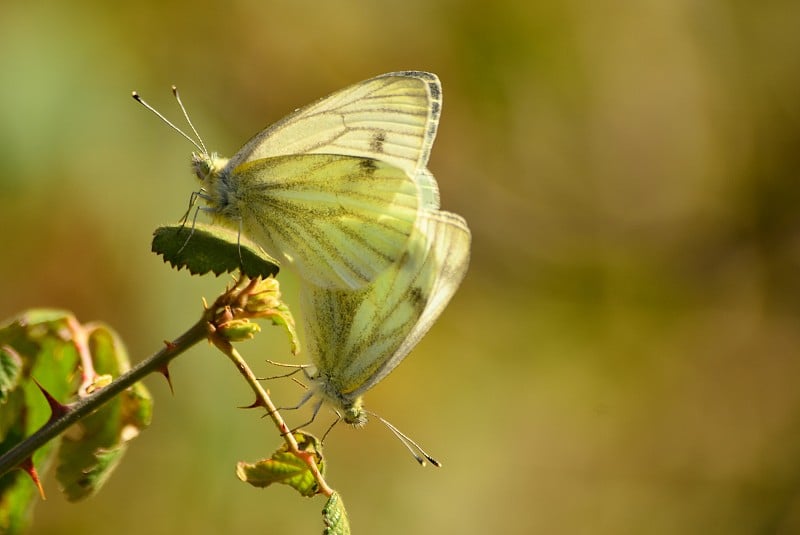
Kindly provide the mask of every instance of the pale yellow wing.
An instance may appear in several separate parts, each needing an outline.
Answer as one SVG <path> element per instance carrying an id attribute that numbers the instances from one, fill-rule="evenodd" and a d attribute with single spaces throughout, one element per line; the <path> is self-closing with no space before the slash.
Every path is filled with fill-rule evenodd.
<path id="1" fill-rule="evenodd" d="M 419 270 L 419 275 L 413 277 L 412 288 L 407 299 L 425 301 L 423 310 L 413 327 L 397 349 L 372 373 L 367 381 L 354 394 L 361 394 L 388 375 L 412 350 L 429 330 L 444 310 L 465 277 L 468 268 L 471 242 L 471 234 L 464 219 L 459 215 L 447 212 L 440 211 L 429 214 L 423 214 L 418 221 L 430 243 L 426 258 Z M 427 300 L 424 289 L 428 287 Z"/>
<path id="2" fill-rule="evenodd" d="M 440 204 L 440 197 L 438 185 L 432 173 L 427 169 L 421 169 L 415 177 L 415 181 L 419 192 L 420 208 L 431 211 L 439 210 Z"/>
<path id="3" fill-rule="evenodd" d="M 235 175 L 213 174 L 208 177 L 205 196 L 213 215 L 234 227 L 238 226 L 270 254 L 291 263 L 303 280 L 316 286 L 351 290 L 362 287 L 376 278 L 399 259 L 405 252 L 417 218 L 419 200 L 417 184 L 403 170 L 380 161 L 346 156 L 307 154 L 261 159 L 245 163 L 238 167 Z"/>
<path id="4" fill-rule="evenodd" d="M 378 159 L 401 169 L 415 178 L 426 166 L 435 136 L 441 111 L 442 95 L 440 82 L 435 74 L 419 71 L 405 71 L 384 74 L 340 90 L 296 111 L 257 134 L 229 161 L 227 170 L 232 170 L 246 162 L 276 156 L 294 154 L 337 154 Z"/>
<path id="5" fill-rule="evenodd" d="M 326 398 L 344 409 L 394 369 L 408 354 L 430 328 L 444 309 L 464 277 L 468 266 L 470 245 L 470 233 L 462 217 L 446 212 L 422 212 L 406 253 L 400 260 L 370 285 L 358 292 L 333 291 L 315 287 L 305 287 L 300 291 L 308 351 L 317 370 L 317 387 Z"/>

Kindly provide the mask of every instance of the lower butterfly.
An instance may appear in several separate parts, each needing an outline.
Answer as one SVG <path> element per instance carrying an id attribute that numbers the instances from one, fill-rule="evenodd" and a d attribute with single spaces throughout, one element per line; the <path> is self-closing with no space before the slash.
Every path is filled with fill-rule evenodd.
<path id="1" fill-rule="evenodd" d="M 320 287 L 354 290 L 369 284 L 404 255 L 420 209 L 438 209 L 438 189 L 434 177 L 426 167 L 441 113 L 441 86 L 435 74 L 418 71 L 404 71 L 381 75 L 341 90 L 300 109 L 257 134 L 229 160 L 208 152 L 193 126 L 174 88 L 172 88 L 197 141 L 186 135 L 134 93 L 134 97 L 196 145 L 198 151 L 192 154 L 192 168 L 203 185 L 197 195 L 207 203 L 205 209 L 217 221 L 243 231 L 273 256 L 287 261 L 304 280 Z"/>
<path id="2" fill-rule="evenodd" d="M 308 349 L 313 365 L 310 375 L 314 387 L 307 399 L 314 395 L 321 399 L 315 408 L 315 415 L 324 401 L 340 411 L 345 422 L 361 427 L 367 422 L 367 412 L 363 405 L 363 395 L 385 377 L 405 358 L 432 326 L 444 309 L 462 281 L 468 267 L 471 236 L 465 221 L 458 215 L 440 211 L 421 211 L 405 254 L 370 285 L 359 291 L 340 291 L 308 286 L 301 289 L 301 301 Z M 408 446 L 409 442 L 435 464 L 416 444 L 384 421 Z"/>

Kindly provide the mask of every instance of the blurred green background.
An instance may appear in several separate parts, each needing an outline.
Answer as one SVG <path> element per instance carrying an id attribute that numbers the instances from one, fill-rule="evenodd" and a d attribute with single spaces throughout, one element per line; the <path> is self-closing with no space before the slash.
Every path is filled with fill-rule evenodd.
<path id="1" fill-rule="evenodd" d="M 326 439 L 330 483 L 342 492 L 356 533 L 800 533 L 800 181 L 800 3 L 707 1 L 591 2 L 442 1 L 234 2 L 5 2 L 0 7 L 0 247 L 0 318 L 37 305 L 69 308 L 82 320 L 103 319 L 119 330 L 136 362 L 197 320 L 202 296 L 213 298 L 227 280 L 195 278 L 169 269 L 148 250 L 152 229 L 181 217 L 196 183 L 188 168 L 190 146 L 129 98 L 133 88 L 170 117 L 180 119 L 168 88 L 175 82 L 208 146 L 229 157 L 253 134 L 292 110 L 334 90 L 384 72 L 411 68 L 437 72 L 444 86 L 444 113 L 430 165 L 441 185 L 443 208 L 464 214 L 474 233 L 473 261 L 467 279 L 444 315 L 407 361 L 367 396 L 367 405 L 422 443 L 445 467 L 421 470 L 380 423 L 359 431 L 340 426 Z M 319 533 L 322 499 L 300 499 L 290 488 L 254 489 L 235 479 L 234 462 L 265 457 L 280 443 L 275 430 L 255 412 L 235 409 L 252 401 L 246 386 L 222 355 L 201 346 L 173 363 L 174 398 L 160 376 L 147 380 L 156 401 L 154 425 L 135 441 L 117 473 L 97 497 L 76 505 L 66 503 L 48 477 L 48 500 L 37 505 L 33 534 Z M 272 374 L 263 359 L 288 360 L 288 345 L 279 330 L 266 328 L 260 339 L 240 348 L 260 374 Z M 269 384 L 278 403 L 294 404 L 303 392 L 289 381 Z M 280 276 L 290 302 L 297 296 L 295 279 Z M 325 414 L 312 430 L 322 432 L 330 421 Z M 299 424 L 307 414 L 289 414 Z"/>

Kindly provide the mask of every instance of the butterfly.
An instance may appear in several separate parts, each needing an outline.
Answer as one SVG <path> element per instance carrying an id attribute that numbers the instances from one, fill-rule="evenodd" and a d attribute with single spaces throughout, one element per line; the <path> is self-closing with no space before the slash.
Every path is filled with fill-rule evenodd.
<path id="1" fill-rule="evenodd" d="M 291 264 L 303 280 L 321 288 L 356 290 L 372 282 L 404 254 L 421 208 L 438 208 L 439 196 L 436 180 L 426 167 L 438 125 L 442 99 L 441 85 L 435 74 L 418 71 L 387 73 L 342 89 L 294 112 L 254 136 L 230 160 L 208 152 L 202 143 L 193 142 L 199 151 L 192 154 L 192 167 L 202 186 L 198 196 L 206 202 L 205 210 L 218 222 L 240 229 L 269 253 Z M 144 104 L 171 125 L 161 114 Z M 134 98 L 143 103 L 134 91 Z"/>
<path id="2" fill-rule="evenodd" d="M 465 276 L 469 261 L 471 234 L 463 218 L 450 212 L 425 210 L 420 213 L 406 251 L 395 263 L 369 285 L 358 291 L 330 290 L 309 285 L 302 288 L 300 294 L 308 352 L 314 366 L 307 372 L 314 387 L 304 401 L 315 395 L 320 399 L 315 409 L 315 415 L 324 400 L 342 413 L 344 421 L 358 427 L 367 423 L 367 412 L 363 405 L 363 395 L 389 374 L 410 352 L 428 331 L 443 311 Z"/>

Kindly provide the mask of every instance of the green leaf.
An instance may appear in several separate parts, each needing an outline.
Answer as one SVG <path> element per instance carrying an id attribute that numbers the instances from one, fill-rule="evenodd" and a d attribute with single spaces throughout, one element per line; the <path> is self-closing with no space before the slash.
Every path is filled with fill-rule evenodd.
<path id="1" fill-rule="evenodd" d="M 79 329 L 88 334 L 88 345 L 96 375 L 118 375 L 129 368 L 127 356 L 113 332 L 101 325 L 82 326 L 68 311 L 41 309 L 26 312 L 0 326 L 0 348 L 4 348 L 5 355 L 0 355 L 0 383 L 6 391 L 0 407 L 0 454 L 9 450 L 42 426 L 50 417 L 50 407 L 33 379 L 39 382 L 52 397 L 63 403 L 73 397 L 78 388 L 77 379 L 81 377 L 79 356 L 73 338 Z M 69 439 L 60 436 L 34 452 L 33 463 L 40 474 L 46 473 L 55 458 L 58 445 L 64 446 L 59 454 L 64 465 L 59 470 L 70 475 L 65 485 L 71 500 L 90 494 L 102 485 L 118 462 L 127 442 L 149 423 L 152 409 L 149 394 L 142 384 L 136 384 L 76 426 L 67 431 Z M 0 476 L 0 534 L 22 533 L 28 525 L 32 509 L 36 502 L 37 489 L 23 471 L 13 471 Z M 14 371 L 17 367 L 7 347 L 22 360 L 18 371 Z M 94 388 L 102 388 L 103 380 L 95 380 Z"/>
<path id="2" fill-rule="evenodd" d="M 15 535 L 25 533 L 30 523 L 32 512 L 38 496 L 38 491 L 25 472 L 18 470 L 6 474 L 0 478 L 0 533 L 7 535 Z"/>
<path id="3" fill-rule="evenodd" d="M 211 271 L 218 276 L 223 273 L 239 270 L 250 278 L 274 276 L 280 271 L 278 261 L 268 255 L 256 244 L 237 232 L 223 227 L 196 223 L 191 227 L 180 225 L 161 226 L 155 230 L 151 250 L 160 255 L 175 268 L 180 269 L 186 267 L 192 275 L 203 275 Z"/>
<path id="4" fill-rule="evenodd" d="M 64 436 L 58 457 L 59 463 L 56 474 L 66 496 L 71 501 L 76 501 L 95 494 L 107 480 L 118 464 L 127 448 L 127 442 L 136 436 L 150 423 L 152 412 L 152 403 L 149 393 L 141 383 L 137 383 L 94 413 L 80 421 Z M 94 324 L 86 327 L 90 331 L 88 342 L 95 371 L 98 375 L 108 375 L 116 377 L 130 368 L 127 354 L 124 347 L 114 332 L 104 325 Z"/>
<path id="5" fill-rule="evenodd" d="M 9 346 L 2 346 L 0 349 L 0 407 L 7 401 L 9 393 L 16 388 L 22 371 L 22 358 Z M 2 432 L 0 432 L 0 438 L 2 438 Z"/>
<path id="6" fill-rule="evenodd" d="M 59 400 L 65 400 L 75 391 L 77 384 L 70 378 L 75 377 L 79 361 L 76 349 L 71 341 L 69 327 L 72 317 L 67 311 L 39 309 L 26 312 L 0 326 L 0 347 L 10 347 L 21 358 L 22 366 L 13 387 L 6 393 L 5 403 L 0 407 L 0 454 L 9 450 L 44 424 L 50 418 L 50 408 L 39 389 L 31 378 L 35 377 L 52 396 Z M 38 491 L 27 475 L 18 469 L 0 476 L 0 533 L 9 534 L 23 533 L 28 526 L 33 508 L 37 501 Z M 54 459 L 59 440 L 53 440 L 35 452 L 32 460 L 40 473 L 45 473 Z"/>
<path id="7" fill-rule="evenodd" d="M 330 497 L 322 511 L 325 528 L 323 532 L 324 535 L 350 535 L 350 528 L 348 518 L 342 499 L 338 493 L 334 492 Z"/>
<path id="8" fill-rule="evenodd" d="M 305 461 L 288 451 L 288 447 L 285 444 L 273 454 L 271 458 L 252 463 L 238 462 L 236 471 L 238 478 L 254 486 L 263 488 L 275 483 L 286 484 L 298 491 L 302 496 L 310 497 L 315 495 L 318 491 L 318 485 Z M 299 449 L 304 453 L 312 456 L 320 472 L 324 474 L 324 461 L 321 451 L 321 445 L 315 436 L 299 431 L 294 433 Z"/>

